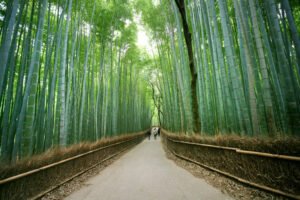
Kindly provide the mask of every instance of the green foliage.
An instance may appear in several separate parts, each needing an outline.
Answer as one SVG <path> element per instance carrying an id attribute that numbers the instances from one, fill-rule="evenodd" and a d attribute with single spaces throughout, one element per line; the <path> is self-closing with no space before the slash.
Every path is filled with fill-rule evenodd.
<path id="1" fill-rule="evenodd" d="M 145 59 L 148 55 L 136 46 L 138 28 L 133 19 L 133 7 L 129 1 L 125 0 L 108 1 L 52 0 L 47 3 L 20 0 L 20 4 L 14 4 L 18 10 L 21 2 L 25 2 L 26 12 L 17 12 L 11 31 L 19 33 L 8 37 L 17 45 L 5 47 L 9 50 L 18 46 L 18 50 L 8 54 L 8 61 L 16 59 L 13 63 L 9 62 L 3 78 L 4 84 L 2 89 L 4 93 L 1 97 L 1 120 L 5 117 L 6 121 L 1 124 L 1 154 L 2 160 L 7 161 L 19 159 L 29 154 L 40 153 L 57 145 L 62 147 L 83 141 L 94 141 L 104 137 L 109 137 L 144 130 L 151 125 L 151 103 L 148 97 L 147 84 L 142 78 L 137 78 L 143 76 L 143 65 L 150 61 Z M 10 18 L 6 18 L 7 22 L 1 22 L 1 36 L 9 29 L 4 29 Z M 26 86 L 23 81 L 27 81 L 32 72 L 34 78 L 30 85 Z M 8 16 L 12 11 L 6 8 L 3 13 Z M 70 18 L 64 17 L 70 11 Z M 28 94 L 27 87 L 32 88 Z M 18 23 L 22 24 L 19 26 L 13 26 Z M 71 4 L 72 9 L 68 9 Z M 67 22 L 69 18 L 69 26 Z"/>
<path id="2" fill-rule="evenodd" d="M 191 133 L 193 129 L 191 76 L 189 68 L 189 59 L 184 37 L 181 17 L 174 0 L 151 1 L 147 0 L 55 0 L 0 0 L 0 117 L 1 159 L 7 162 L 41 152 L 59 145 L 63 147 L 71 144 L 140 131 L 150 127 L 152 119 L 170 131 Z M 186 0 L 185 5 L 188 27 L 192 37 L 192 49 L 197 77 L 197 94 L 201 123 L 201 135 L 214 135 L 235 133 L 239 135 L 276 137 L 288 135 L 299 136 L 300 124 L 300 47 L 299 42 L 300 18 L 299 1 L 276 0 Z M 151 38 L 151 52 L 140 48 L 137 44 L 139 18 Z"/>
<path id="3" fill-rule="evenodd" d="M 299 34 L 299 20 L 298 13 L 299 1 L 289 1 L 292 13 L 287 8 L 283 8 L 283 1 L 237 0 L 190 0 L 184 2 L 190 29 L 193 39 L 193 50 L 198 76 L 198 101 L 200 105 L 201 135 L 214 135 L 232 133 L 240 135 L 277 137 L 285 135 L 299 136 L 300 125 L 299 70 L 299 37 L 293 26 L 294 22 Z M 178 20 L 179 12 L 173 0 L 160 1 L 160 4 L 155 6 L 149 1 L 137 0 L 137 9 L 141 14 L 143 22 L 151 32 L 155 46 L 158 52 L 159 68 L 163 76 L 158 85 L 162 91 L 162 126 L 172 131 L 181 132 L 190 132 L 189 123 L 190 101 L 191 103 L 187 58 L 188 60 L 187 49 L 183 41 L 183 34 L 182 21 Z"/>

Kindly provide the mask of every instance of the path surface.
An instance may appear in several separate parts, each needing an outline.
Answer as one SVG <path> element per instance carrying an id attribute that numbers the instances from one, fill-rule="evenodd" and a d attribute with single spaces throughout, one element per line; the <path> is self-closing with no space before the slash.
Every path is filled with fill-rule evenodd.
<path id="1" fill-rule="evenodd" d="M 165 153 L 159 140 L 152 140 L 150 141 L 146 140 L 140 144 L 102 171 L 96 176 L 87 181 L 85 186 L 65 199 L 74 200 L 94 200 L 98 199 L 109 200 L 191 200 L 220 200 L 231 199 L 218 190 L 209 185 L 201 179 L 196 178 L 191 174 L 185 170 L 175 165 L 173 161 L 169 160 L 165 157 Z"/>

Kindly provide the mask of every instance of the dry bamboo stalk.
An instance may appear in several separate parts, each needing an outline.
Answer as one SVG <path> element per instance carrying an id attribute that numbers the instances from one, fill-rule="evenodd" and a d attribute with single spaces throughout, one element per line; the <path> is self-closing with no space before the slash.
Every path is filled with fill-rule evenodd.
<path id="1" fill-rule="evenodd" d="M 208 147 L 213 148 L 229 150 L 235 151 L 237 153 L 250 155 L 254 155 L 263 157 L 267 157 L 280 159 L 287 160 L 296 161 L 300 161 L 300 157 L 295 156 L 291 156 L 275 154 L 259 152 L 252 151 L 242 150 L 238 148 L 227 147 L 214 145 L 205 144 L 188 142 L 175 140 L 171 139 L 167 136 L 167 139 L 173 142 L 178 143 L 187 144 L 191 145 Z"/>
<path id="2" fill-rule="evenodd" d="M 52 191 L 65 183 L 70 181 L 75 178 L 84 173 L 106 161 L 116 156 L 130 148 L 131 147 L 127 148 L 121 151 L 110 156 L 99 162 L 84 170 L 78 173 L 56 185 L 51 187 L 51 188 L 43 192 L 42 192 L 34 197 L 30 199 L 33 200 L 40 199 L 42 197 L 46 194 Z"/>
<path id="3" fill-rule="evenodd" d="M 288 160 L 296 161 L 300 161 L 300 157 L 293 156 L 289 156 L 285 155 L 274 154 L 259 152 L 249 151 L 238 149 L 235 151 L 238 153 L 251 155 L 255 155 L 264 157 L 268 157 L 281 159 Z"/>
<path id="4" fill-rule="evenodd" d="M 174 155 L 182 159 L 186 160 L 203 167 L 219 173 L 223 175 L 227 176 L 240 182 L 254 187 L 262 189 L 266 191 L 282 195 L 283 196 L 284 196 L 295 199 L 300 200 L 300 196 L 291 194 L 275 189 L 269 187 L 254 183 L 238 177 L 212 167 L 206 165 L 193 160 L 184 156 L 178 154 L 169 149 Z"/>
<path id="5" fill-rule="evenodd" d="M 170 139 L 168 136 L 167 139 L 173 142 L 177 143 L 188 144 L 197 146 L 201 146 L 213 148 L 222 149 L 234 151 L 236 151 L 236 148 L 228 147 L 213 145 L 198 143 L 196 143 L 181 141 Z"/>

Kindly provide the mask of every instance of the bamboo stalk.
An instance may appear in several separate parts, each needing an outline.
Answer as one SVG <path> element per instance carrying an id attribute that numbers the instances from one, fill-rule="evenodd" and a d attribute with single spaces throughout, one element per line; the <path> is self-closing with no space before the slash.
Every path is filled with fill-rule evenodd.
<path id="1" fill-rule="evenodd" d="M 296 161 L 300 161 L 300 157 L 293 156 L 289 156 L 285 155 L 274 154 L 259 152 L 250 151 L 238 149 L 236 149 L 236 152 L 242 154 L 255 155 L 264 157 L 268 157 L 281 159 L 288 160 Z"/>
<path id="2" fill-rule="evenodd" d="M 174 140 L 169 138 L 168 136 L 167 139 L 171 141 L 176 143 L 187 144 L 191 145 L 200 146 L 212 148 L 223 149 L 227 150 L 236 151 L 236 148 L 226 147 L 214 145 L 205 144 L 197 143 L 187 142 Z"/>
<path id="3" fill-rule="evenodd" d="M 177 143 L 193 145 L 198 146 L 202 146 L 212 148 L 228 150 L 234 151 L 237 153 L 250 155 L 254 155 L 263 157 L 267 157 L 280 159 L 287 160 L 296 161 L 300 161 L 300 157 L 294 156 L 283 155 L 267 153 L 259 152 L 252 151 L 242 150 L 238 148 L 227 147 L 214 145 L 205 144 L 188 142 L 181 141 L 170 139 L 168 136 L 167 139 L 173 142 Z"/>

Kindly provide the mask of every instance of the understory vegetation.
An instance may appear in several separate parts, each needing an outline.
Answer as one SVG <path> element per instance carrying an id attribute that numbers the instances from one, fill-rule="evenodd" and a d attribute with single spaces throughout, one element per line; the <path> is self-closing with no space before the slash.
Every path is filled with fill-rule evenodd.
<path id="1" fill-rule="evenodd" d="M 234 134 L 244 137 L 300 137 L 300 42 L 298 34 L 300 30 L 300 2 L 296 0 L 130 0 L 0 0 L 0 120 L 1 160 L 7 163 L 45 152 L 48 148 L 65 147 L 85 141 L 93 142 L 103 138 L 108 138 L 145 130 L 153 124 L 157 124 L 172 132 L 210 136 Z M 147 47 L 141 47 L 138 43 L 139 33 L 142 25 L 151 39 Z"/>

